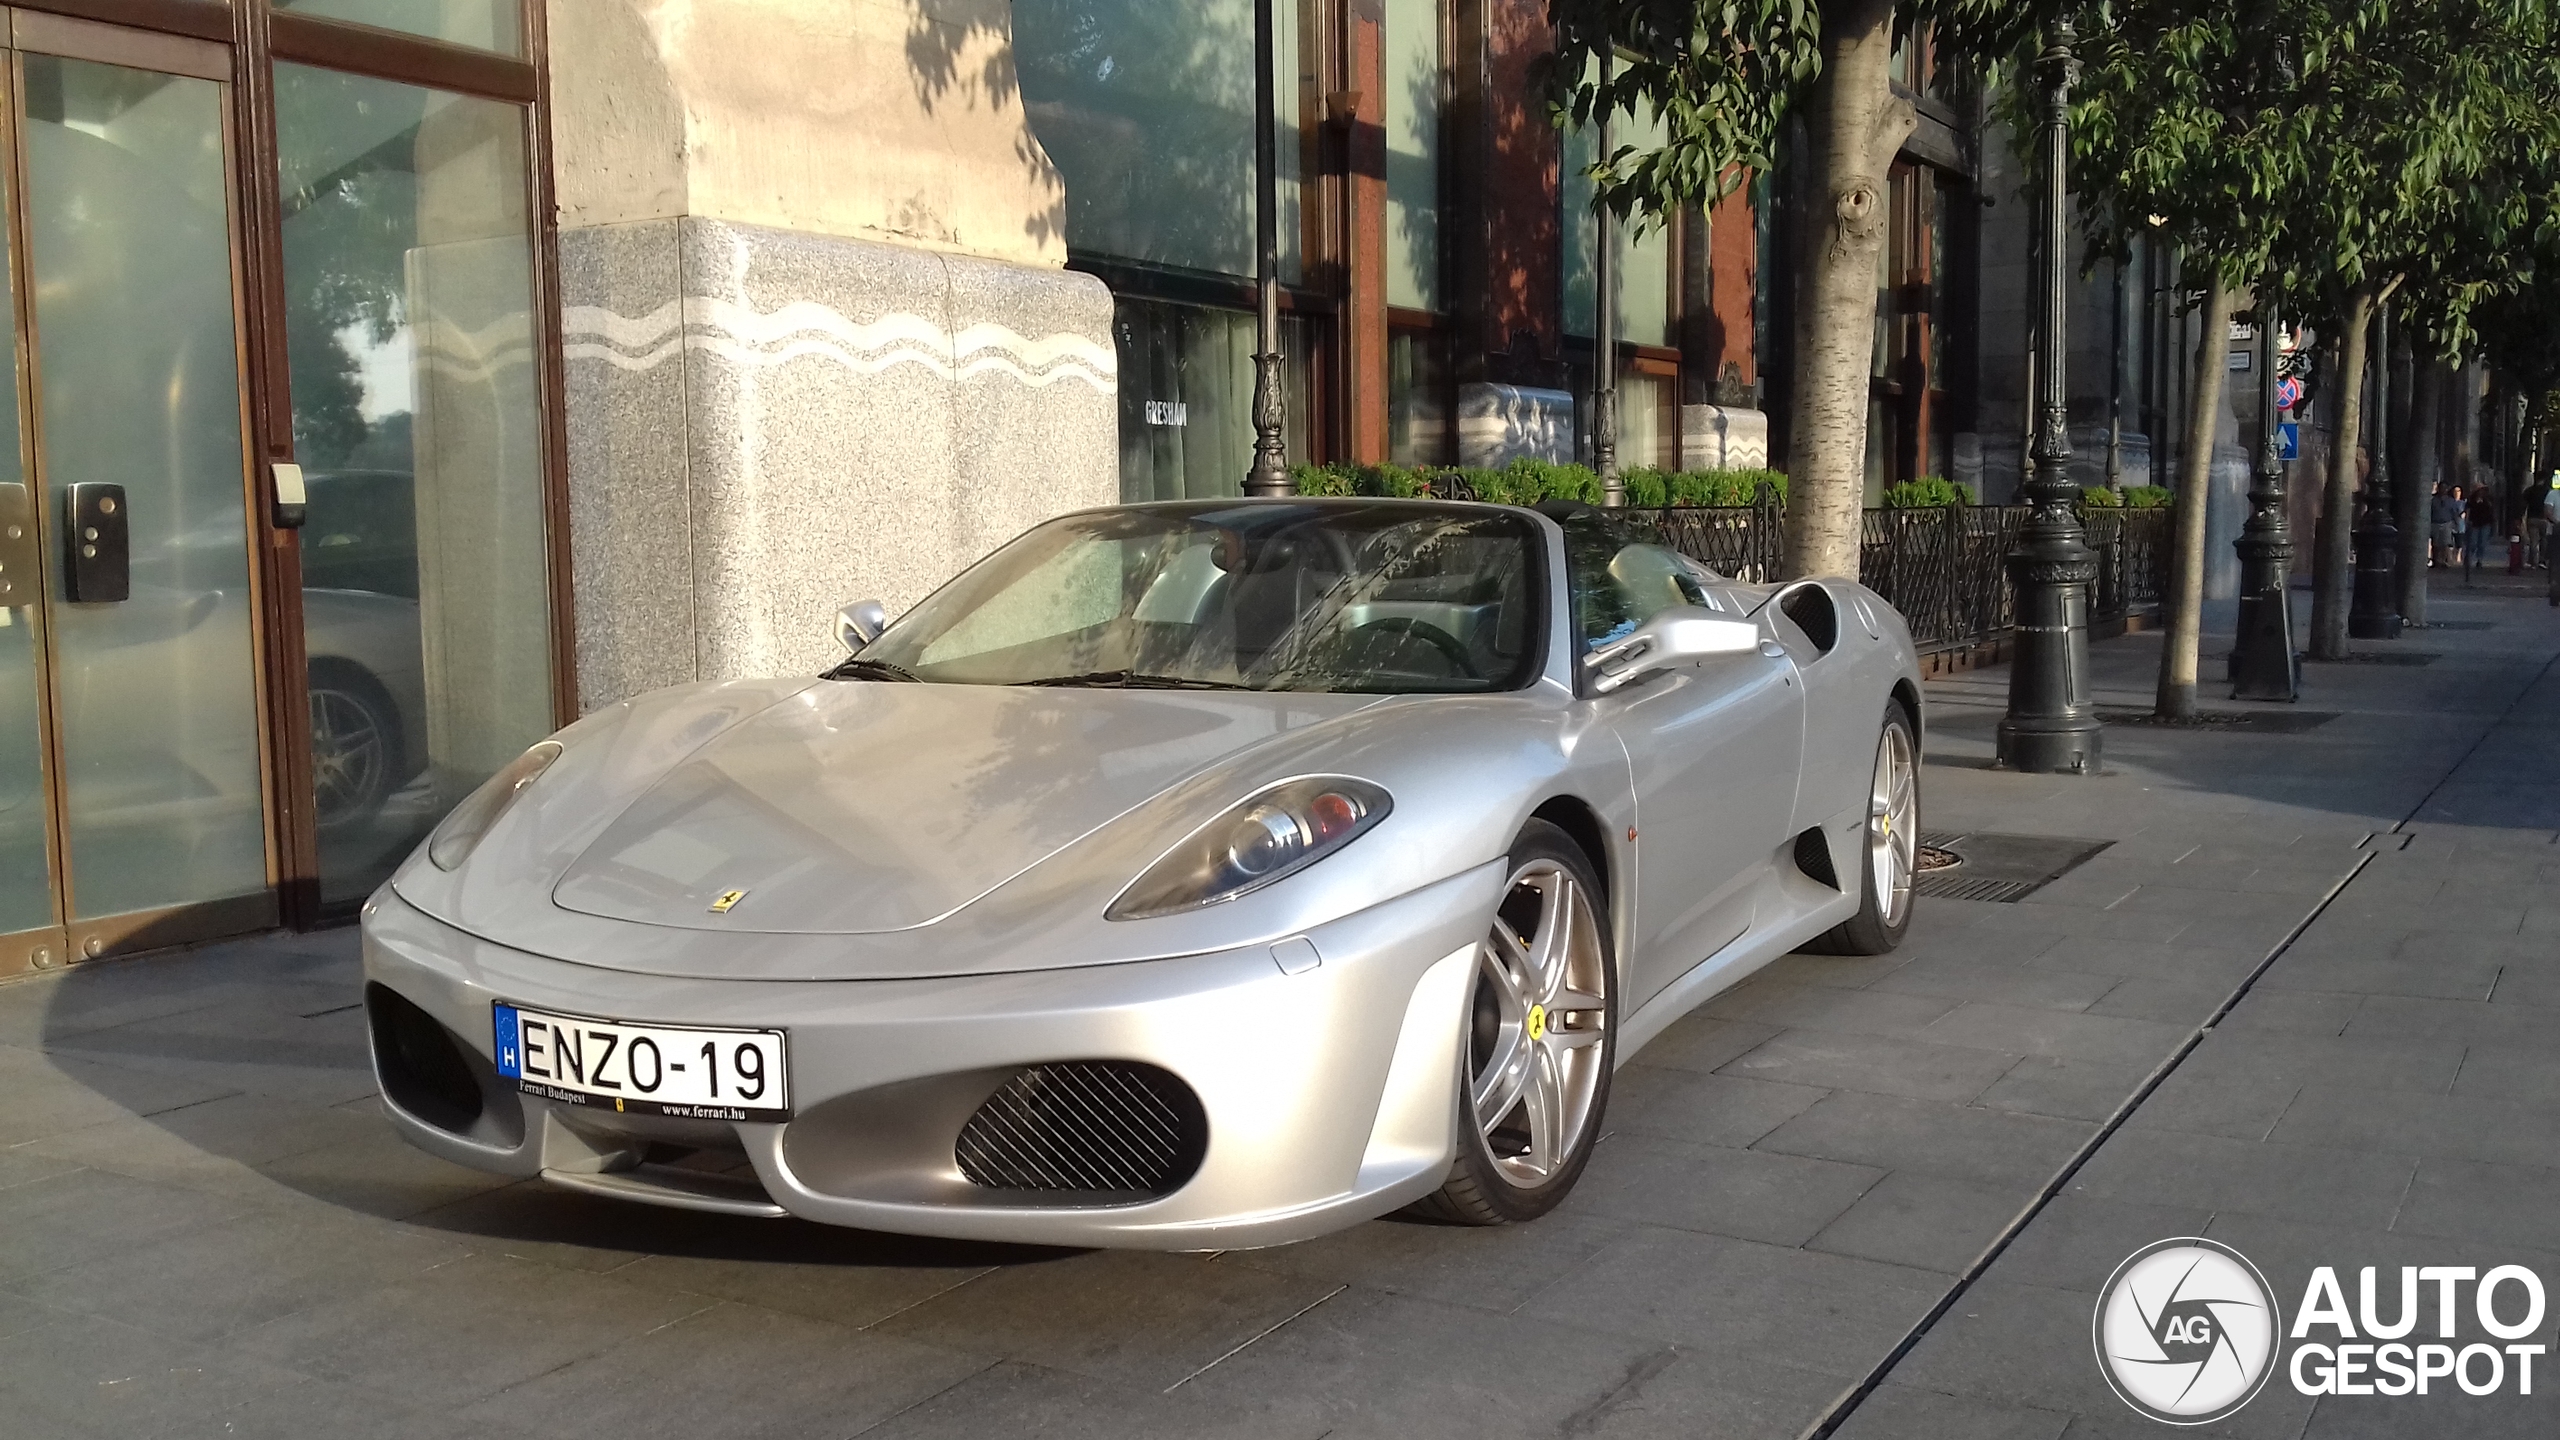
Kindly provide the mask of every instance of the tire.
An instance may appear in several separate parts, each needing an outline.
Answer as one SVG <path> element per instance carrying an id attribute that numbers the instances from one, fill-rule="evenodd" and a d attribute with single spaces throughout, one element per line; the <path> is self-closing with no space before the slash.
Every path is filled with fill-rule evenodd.
<path id="1" fill-rule="evenodd" d="M 1857 871 L 1861 901 L 1858 913 L 1803 948 L 1808 953 L 1857 956 L 1883 955 L 1897 948 L 1907 934 L 1915 906 L 1912 885 L 1916 875 L 1920 821 L 1919 758 L 1915 726 L 1900 699 L 1886 705 L 1871 782 L 1866 843 Z"/>
<path id="2" fill-rule="evenodd" d="M 1561 828 L 1533 819 L 1514 842 L 1509 857 L 1511 878 L 1479 953 L 1456 1092 L 1458 1153 L 1444 1188 L 1413 1207 L 1417 1213 L 1456 1224 L 1495 1225 L 1534 1219 L 1557 1206 L 1579 1180 L 1599 1136 L 1616 1054 L 1617 986 L 1606 900 L 1584 852 Z"/>
<path id="3" fill-rule="evenodd" d="M 334 832 L 362 823 L 375 815 L 400 781 L 402 746 L 397 710 L 379 682 L 361 671 L 334 665 L 314 668 L 309 677 L 315 824 L 322 832 Z"/>

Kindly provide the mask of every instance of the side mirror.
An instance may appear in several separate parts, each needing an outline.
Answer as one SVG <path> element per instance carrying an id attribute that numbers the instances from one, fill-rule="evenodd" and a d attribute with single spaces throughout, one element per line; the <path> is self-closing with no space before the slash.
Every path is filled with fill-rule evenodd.
<path id="1" fill-rule="evenodd" d="M 878 637 L 887 627 L 888 619 L 884 605 L 879 600 L 864 600 L 847 604 L 839 610 L 836 619 L 836 638 L 848 653 L 857 653 Z"/>
<path id="2" fill-rule="evenodd" d="M 1596 693 L 1606 694 L 1662 669 L 1715 656 L 1756 653 L 1761 639 L 1759 627 L 1751 621 L 1722 617 L 1697 606 L 1675 606 L 1658 613 L 1622 638 L 1585 656 L 1583 662 Z"/>

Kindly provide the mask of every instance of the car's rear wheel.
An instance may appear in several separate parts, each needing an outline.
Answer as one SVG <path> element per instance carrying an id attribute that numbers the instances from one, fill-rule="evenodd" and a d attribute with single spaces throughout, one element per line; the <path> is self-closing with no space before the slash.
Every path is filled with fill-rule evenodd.
<path id="1" fill-rule="evenodd" d="M 1444 1187 L 1416 1209 L 1456 1223 L 1491 1225 L 1536 1218 L 1559 1204 L 1581 1175 L 1598 1137 L 1615 1057 L 1616 995 L 1614 962 L 1605 902 L 1588 857 L 1564 831 L 1543 821 L 1531 821 L 1511 848 L 1505 893 L 1478 953 L 1457 1104 L 1459 1131 L 1456 1162 Z"/>
<path id="2" fill-rule="evenodd" d="M 1913 911 L 1913 883 L 1917 873 L 1920 826 L 1919 759 L 1913 723 L 1903 704 L 1897 699 L 1887 704 L 1875 756 L 1861 864 L 1857 867 L 1862 899 L 1858 913 L 1805 948 L 1815 953 L 1842 955 L 1881 955 L 1896 949 L 1907 933 Z"/>

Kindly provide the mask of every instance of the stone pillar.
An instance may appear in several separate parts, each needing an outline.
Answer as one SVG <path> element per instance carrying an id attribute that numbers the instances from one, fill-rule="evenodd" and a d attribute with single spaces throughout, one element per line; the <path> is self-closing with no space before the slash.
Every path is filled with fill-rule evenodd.
<path id="1" fill-rule="evenodd" d="M 1004 0 L 552 0 L 550 22 L 580 693 L 588 709 L 666 683 L 819 669 L 833 653 L 831 617 L 841 601 L 876 596 L 897 614 L 965 565 L 1043 517 L 1117 499 L 1116 373 L 1110 295 L 1097 279 L 1064 271 L 1064 190 L 1020 109 Z"/>

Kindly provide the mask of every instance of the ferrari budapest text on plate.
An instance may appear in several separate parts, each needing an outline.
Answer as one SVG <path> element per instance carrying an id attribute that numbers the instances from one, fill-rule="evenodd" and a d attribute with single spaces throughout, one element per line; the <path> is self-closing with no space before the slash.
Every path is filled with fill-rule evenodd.
<path id="1" fill-rule="evenodd" d="M 543 1012 L 498 1002 L 494 1007 L 496 1068 L 526 1093 L 577 1105 L 609 1105 L 620 1111 L 728 1121 L 779 1121 L 788 1119 L 784 1033 L 770 1030 L 739 1031 L 636 1024 Z"/>

